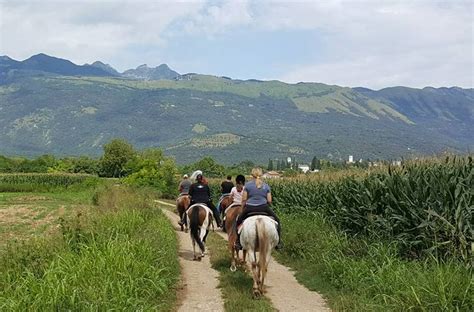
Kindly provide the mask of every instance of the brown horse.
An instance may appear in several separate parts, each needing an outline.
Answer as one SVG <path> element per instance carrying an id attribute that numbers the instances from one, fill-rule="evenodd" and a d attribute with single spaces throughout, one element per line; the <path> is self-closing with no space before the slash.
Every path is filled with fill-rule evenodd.
<path id="1" fill-rule="evenodd" d="M 239 250 L 235 248 L 235 243 L 237 239 L 237 233 L 234 224 L 237 217 L 242 211 L 242 205 L 228 205 L 231 207 L 227 207 L 224 211 L 225 215 L 225 229 L 228 236 L 228 247 L 231 257 L 231 263 L 230 270 L 234 272 L 236 269 L 236 263 L 239 259 Z M 243 255 L 243 261 L 238 261 L 241 263 L 245 263 L 246 252 L 244 250 Z"/>
<path id="2" fill-rule="evenodd" d="M 222 200 L 220 202 L 220 211 L 221 215 L 224 215 L 225 209 L 231 205 L 232 203 L 232 197 L 229 195 L 222 198 Z"/>
<path id="3" fill-rule="evenodd" d="M 205 243 L 210 227 L 212 223 L 212 212 L 206 205 L 202 204 L 193 204 L 186 212 L 187 216 L 187 220 L 189 225 L 190 230 L 190 234 L 193 246 L 193 260 L 198 260 L 199 262 L 203 256 L 204 258 L 205 247 L 204 243 Z M 202 251 L 197 257 L 195 248 L 196 242 Z"/>
<path id="4" fill-rule="evenodd" d="M 189 195 L 182 195 L 178 197 L 176 201 L 176 208 L 180 218 L 180 221 L 183 220 L 183 215 L 186 211 L 190 205 L 191 199 Z M 181 231 L 184 231 L 183 224 L 180 223 Z M 186 232 L 187 230 L 187 224 L 186 226 Z"/>

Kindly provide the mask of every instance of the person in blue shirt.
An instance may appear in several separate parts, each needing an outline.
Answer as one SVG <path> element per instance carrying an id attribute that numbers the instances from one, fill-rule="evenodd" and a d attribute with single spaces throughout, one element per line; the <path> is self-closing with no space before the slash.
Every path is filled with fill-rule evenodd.
<path id="1" fill-rule="evenodd" d="M 281 224 L 278 217 L 269 206 L 272 202 L 271 190 L 268 184 L 262 181 L 262 168 L 253 168 L 251 174 L 254 179 L 251 181 L 246 183 L 242 197 L 242 203 L 243 209 L 242 213 L 238 218 L 236 224 L 238 229 L 239 227 L 250 214 L 254 215 L 259 214 L 267 215 L 273 218 L 277 221 L 277 229 L 279 237 L 278 245 L 274 248 L 278 249 L 282 249 L 281 234 Z M 236 242 L 236 248 L 241 249 L 240 240 L 240 235 Z"/>

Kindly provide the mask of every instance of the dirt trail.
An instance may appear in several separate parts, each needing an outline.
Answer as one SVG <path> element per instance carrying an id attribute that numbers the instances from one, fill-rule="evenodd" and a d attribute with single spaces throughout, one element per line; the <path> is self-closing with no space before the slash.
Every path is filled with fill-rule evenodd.
<path id="1" fill-rule="evenodd" d="M 218 288 L 218 272 L 211 268 L 209 257 L 205 256 L 201 261 L 193 261 L 193 252 L 192 245 L 189 233 L 181 232 L 177 223 L 179 219 L 177 215 L 165 209 L 161 209 L 171 221 L 176 230 L 179 241 L 179 259 L 182 272 L 182 282 L 181 289 L 178 293 L 178 299 L 179 305 L 177 311 L 224 311 L 224 304 L 220 290 Z M 159 201 L 160 204 L 169 206 L 170 204 Z"/>
<path id="2" fill-rule="evenodd" d="M 317 312 L 322 311 L 331 311 L 327 306 L 324 299 L 319 293 L 309 290 L 297 282 L 295 277 L 288 267 L 280 264 L 272 257 L 268 269 L 265 281 L 265 296 L 271 300 L 273 307 L 279 311 Z M 222 237 L 227 240 L 227 234 L 222 232 L 215 232 Z"/>
<path id="3" fill-rule="evenodd" d="M 323 311 L 330 311 L 324 299 L 319 293 L 309 290 L 297 282 L 296 278 L 290 269 L 276 262 L 272 256 L 265 282 L 266 287 L 266 291 L 265 295 L 271 300 L 273 307 L 279 311 L 310 311 L 314 312 Z M 224 232 L 215 232 L 225 239 L 227 239 L 227 235 Z M 157 201 L 159 203 L 168 206 L 173 206 L 168 203 Z M 175 215 L 168 211 L 169 214 Z M 190 241 L 189 237 L 186 238 Z"/>

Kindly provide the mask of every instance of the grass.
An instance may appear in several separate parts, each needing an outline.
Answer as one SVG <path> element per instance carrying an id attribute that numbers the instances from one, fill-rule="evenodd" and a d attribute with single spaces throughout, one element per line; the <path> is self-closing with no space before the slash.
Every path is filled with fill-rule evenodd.
<path id="1" fill-rule="evenodd" d="M 90 188 L 76 191 L 65 189 L 64 191 L 56 193 L 52 192 L 6 193 L 0 193 L 0 249 L 4 248 L 8 241 L 13 240 L 22 240 L 43 235 L 57 231 L 58 219 L 68 217 L 79 211 L 90 209 L 92 205 L 91 199 L 95 189 Z"/>
<path id="2" fill-rule="evenodd" d="M 230 258 L 226 241 L 217 235 L 209 235 L 207 243 L 207 247 L 209 248 L 210 258 L 212 267 L 219 272 L 219 287 L 221 288 L 223 295 L 225 311 L 231 312 L 246 311 L 275 311 L 271 305 L 270 301 L 266 298 L 262 298 L 258 300 L 253 299 L 252 294 L 252 287 L 253 281 L 250 275 L 239 268 L 236 272 L 230 272 Z"/>
<path id="3" fill-rule="evenodd" d="M 350 238 L 336 229 L 315 212 L 305 214 L 281 215 L 285 245 L 284 251 L 276 255 L 278 260 L 296 270 L 297 280 L 309 289 L 322 292 L 329 300 L 330 306 L 337 311 L 470 311 L 474 310 L 474 283 L 472 269 L 456 261 L 439 262 L 433 258 L 422 261 L 407 261 L 397 257 L 397 245 L 380 242 L 372 242 L 362 239 Z"/>
<path id="4" fill-rule="evenodd" d="M 8 244 L 7 248 L 0 253 L 0 310 L 153 310 L 168 311 L 174 309 L 177 280 L 179 276 L 179 265 L 177 259 L 177 243 L 175 234 L 166 217 L 152 207 L 152 198 L 143 192 L 122 187 L 109 186 L 99 191 L 95 198 L 97 205 L 92 209 L 84 210 L 72 217 L 64 217 L 59 224 L 60 230 L 49 238 L 44 237 Z M 74 195 L 61 195 L 57 196 L 67 198 Z M 5 198 L 16 198 L 9 195 Z"/>

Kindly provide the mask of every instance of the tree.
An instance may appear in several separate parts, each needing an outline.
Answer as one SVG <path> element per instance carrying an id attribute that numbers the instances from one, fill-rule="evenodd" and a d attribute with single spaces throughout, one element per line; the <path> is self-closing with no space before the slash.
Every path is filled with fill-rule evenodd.
<path id="1" fill-rule="evenodd" d="M 178 184 L 176 180 L 177 169 L 173 159 L 164 156 L 161 150 L 157 149 L 147 149 L 138 154 L 135 158 L 127 163 L 126 167 L 131 173 L 124 180 L 125 183 L 130 185 L 145 186 L 150 186 L 160 191 L 161 195 L 170 198 L 174 197 L 176 195 Z"/>
<path id="2" fill-rule="evenodd" d="M 200 170 L 202 171 L 204 176 L 207 177 L 221 177 L 225 175 L 225 168 L 224 166 L 219 164 L 211 157 L 207 156 L 195 163 L 190 166 L 188 166 L 184 169 L 191 171 Z"/>
<path id="3" fill-rule="evenodd" d="M 273 161 L 272 159 L 269 159 L 269 161 L 268 165 L 267 170 L 270 171 L 274 170 Z"/>
<path id="4" fill-rule="evenodd" d="M 318 170 L 322 169 L 321 168 L 321 164 L 319 159 L 315 156 L 314 156 L 311 163 L 311 171 Z"/>
<path id="5" fill-rule="evenodd" d="M 122 139 L 114 139 L 109 143 L 105 144 L 103 148 L 104 150 L 104 154 L 100 161 L 100 175 L 106 177 L 122 177 L 127 174 L 126 165 L 129 161 L 131 161 L 136 157 L 136 153 L 132 145 L 126 141 Z"/>

